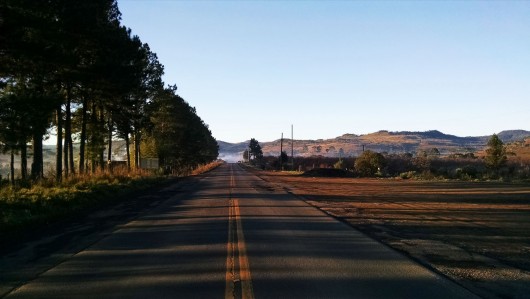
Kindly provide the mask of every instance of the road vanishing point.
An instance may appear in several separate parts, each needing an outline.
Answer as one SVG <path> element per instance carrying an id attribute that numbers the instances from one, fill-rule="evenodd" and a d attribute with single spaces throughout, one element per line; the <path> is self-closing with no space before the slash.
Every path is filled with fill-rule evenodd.
<path id="1" fill-rule="evenodd" d="M 172 195 L 155 206 L 142 212 L 138 217 L 116 226 L 109 232 L 77 252 L 66 257 L 5 293 L 3 298 L 249 298 L 477 298 L 468 290 L 420 265 L 407 257 L 370 238 L 348 225 L 333 218 L 280 187 L 262 180 L 237 164 L 226 164 L 198 178 L 177 183 L 160 191 Z"/>

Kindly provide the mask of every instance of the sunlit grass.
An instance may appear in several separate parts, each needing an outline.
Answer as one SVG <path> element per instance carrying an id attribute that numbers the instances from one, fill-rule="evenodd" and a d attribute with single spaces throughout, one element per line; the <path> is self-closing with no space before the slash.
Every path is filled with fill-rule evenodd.
<path id="1" fill-rule="evenodd" d="M 88 213 L 94 209 L 126 199 L 126 195 L 158 185 L 168 181 L 171 177 L 157 175 L 156 172 L 145 170 L 129 170 L 124 167 L 116 167 L 112 171 L 104 170 L 99 170 L 89 174 L 74 174 L 64 178 L 59 184 L 52 175 L 34 184 L 28 181 L 18 182 L 13 186 L 4 185 L 0 190 L 0 236 L 15 233 L 22 229 L 27 229 Z M 198 167 L 192 171 L 192 175 L 197 175 L 211 170 L 221 165 L 223 161 L 216 161 Z"/>
<path id="2" fill-rule="evenodd" d="M 191 175 L 198 175 L 212 170 L 216 168 L 224 163 L 222 160 L 218 160 L 207 164 L 200 165 L 191 172 Z"/>
<path id="3" fill-rule="evenodd" d="M 72 176 L 59 183 L 55 183 L 50 180 L 44 180 L 29 187 L 5 186 L 0 190 L 0 234 L 15 231 L 19 229 L 38 226 L 66 218 L 75 216 L 91 209 L 103 206 L 123 199 L 124 195 L 153 186 L 166 180 L 166 178 L 134 172 L 126 175 L 119 173 L 106 173 L 102 172 L 91 175 L 78 175 Z"/>

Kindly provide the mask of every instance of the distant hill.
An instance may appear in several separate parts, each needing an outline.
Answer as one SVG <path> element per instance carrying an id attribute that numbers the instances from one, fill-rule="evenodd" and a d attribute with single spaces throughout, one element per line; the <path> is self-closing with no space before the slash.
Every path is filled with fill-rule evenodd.
<path id="1" fill-rule="evenodd" d="M 521 130 L 510 130 L 506 131 L 503 131 L 498 134 L 499 138 L 505 143 L 521 141 L 522 140 L 529 136 L 529 131 Z M 489 138 L 489 136 L 486 137 Z"/>
<path id="2" fill-rule="evenodd" d="M 443 156 L 455 153 L 483 153 L 488 140 L 492 136 L 462 137 L 446 134 L 436 130 L 420 132 L 399 131 L 401 132 L 381 131 L 364 135 L 346 134 L 332 139 L 306 140 L 294 140 L 294 156 L 307 156 L 320 155 L 328 157 L 344 157 L 361 155 L 363 149 L 393 154 L 408 153 L 414 153 L 433 148 L 437 148 Z M 530 158 L 530 131 L 520 130 L 508 130 L 497 133 L 501 140 L 508 145 L 508 151 L 516 153 L 518 157 Z M 219 158 L 232 162 L 242 160 L 242 153 L 247 148 L 249 141 L 234 143 L 219 141 Z M 265 155 L 279 155 L 280 149 L 280 139 L 269 142 L 259 142 Z M 53 169 L 55 158 L 55 145 L 44 145 L 44 153 L 45 169 Z M 113 141 L 113 160 L 121 161 L 125 160 L 125 142 L 121 140 Z M 0 153 L 0 175 L 6 176 L 9 171 L 9 155 Z M 290 139 L 284 139 L 284 150 L 290 155 L 291 143 Z M 78 144 L 74 144 L 74 157 L 78 157 Z M 19 165 L 18 155 L 15 159 L 17 169 Z"/>
<path id="3" fill-rule="evenodd" d="M 220 152 L 231 152 L 229 153 L 238 152 L 242 152 L 248 147 L 249 141 L 242 142 L 238 143 L 230 143 L 222 141 L 218 141 L 219 148 Z"/>
<path id="4" fill-rule="evenodd" d="M 229 162 L 235 162 L 239 161 L 243 159 L 243 154 L 244 150 L 248 147 L 249 141 L 242 142 L 238 143 L 230 143 L 222 141 L 218 141 L 219 149 L 219 159 L 222 159 Z"/>
<path id="5" fill-rule="evenodd" d="M 346 134 L 332 139 L 306 140 L 294 140 L 294 156 L 307 156 L 320 155 L 329 157 L 350 156 L 358 156 L 364 149 L 393 154 L 408 153 L 413 153 L 433 148 L 437 148 L 443 156 L 455 153 L 474 153 L 484 149 L 490 136 L 462 137 L 446 134 L 436 130 L 420 132 L 399 131 L 401 132 L 381 131 L 364 135 Z M 250 142 L 231 143 L 218 141 L 220 149 L 220 157 L 229 161 L 242 160 L 242 154 Z M 530 136 L 530 131 L 518 130 L 510 130 L 498 133 L 499 138 L 505 143 L 519 142 Z M 259 142 L 265 155 L 279 155 L 280 149 L 280 139 L 269 142 Z M 284 139 L 284 150 L 290 154 L 291 140 Z"/>

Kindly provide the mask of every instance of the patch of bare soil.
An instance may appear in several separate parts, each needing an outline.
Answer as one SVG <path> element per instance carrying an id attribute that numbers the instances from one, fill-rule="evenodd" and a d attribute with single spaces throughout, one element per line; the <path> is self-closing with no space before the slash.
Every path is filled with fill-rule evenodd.
<path id="1" fill-rule="evenodd" d="M 332 215 L 345 221 L 365 233 L 459 283 L 484 298 L 530 298 L 530 185 L 489 182 L 432 182 L 384 179 L 314 178 L 267 172 L 259 172 L 262 178 L 289 190 L 302 197 L 309 203 Z"/>

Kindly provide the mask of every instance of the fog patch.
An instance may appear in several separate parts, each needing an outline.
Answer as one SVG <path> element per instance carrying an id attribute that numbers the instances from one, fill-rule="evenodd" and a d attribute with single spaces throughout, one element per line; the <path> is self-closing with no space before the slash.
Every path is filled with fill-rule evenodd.
<path id="1" fill-rule="evenodd" d="M 237 153 L 220 152 L 218 158 L 223 160 L 229 163 L 235 163 L 243 160 L 243 152 Z"/>

